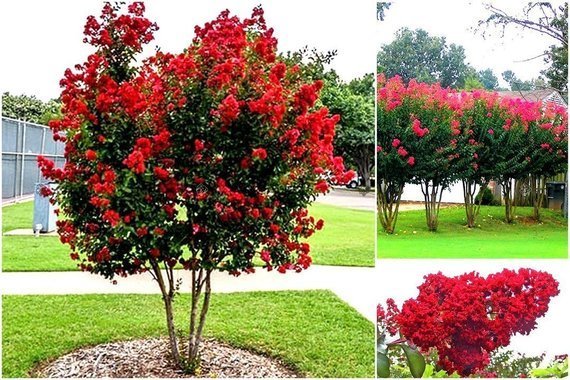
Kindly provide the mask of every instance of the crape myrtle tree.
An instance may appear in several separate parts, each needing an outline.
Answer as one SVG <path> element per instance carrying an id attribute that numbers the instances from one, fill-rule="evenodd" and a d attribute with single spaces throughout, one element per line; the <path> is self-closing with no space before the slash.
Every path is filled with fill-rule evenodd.
<path id="1" fill-rule="evenodd" d="M 511 116 L 503 126 L 499 125 L 487 131 L 490 144 L 496 147 L 495 152 L 497 160 L 495 166 L 496 174 L 495 178 L 501 185 L 505 207 L 505 222 L 514 223 L 516 206 L 515 201 L 515 187 L 516 181 L 526 177 L 530 171 L 530 165 L 535 147 L 529 143 L 529 130 L 533 121 L 540 117 L 541 111 L 541 106 L 539 102 L 531 102 L 522 100 L 518 98 L 502 98 L 501 105 L 507 109 Z"/>
<path id="2" fill-rule="evenodd" d="M 421 185 L 426 213 L 426 223 L 430 231 L 437 231 L 439 210 L 443 191 L 456 181 L 472 171 L 471 160 L 473 147 L 461 142 L 462 138 L 459 122 L 454 118 L 455 110 L 460 106 L 453 91 L 443 88 L 437 84 L 430 85 L 412 80 L 405 86 L 400 77 L 396 76 L 386 82 L 382 75 L 379 78 L 378 103 L 378 170 L 379 180 L 378 191 L 379 215 L 382 224 L 387 232 L 393 232 L 393 226 L 389 225 L 397 219 L 397 210 L 404 184 L 408 182 Z"/>
<path id="3" fill-rule="evenodd" d="M 144 17 L 144 3 L 134 2 L 123 13 L 118 5 L 105 4 L 100 19 L 90 16 L 85 26 L 85 41 L 96 49 L 84 63 L 66 71 L 62 82 L 63 118 L 50 123 L 56 138 L 66 142 L 64 169 L 58 169 L 47 159 L 39 157 L 39 164 L 45 176 L 59 184 L 54 192 L 45 187 L 43 193 L 57 203 L 64 218 L 57 222 L 60 239 L 71 246 L 71 255 L 81 269 L 108 278 L 150 272 L 160 287 L 164 304 L 172 358 L 183 368 L 194 370 L 198 362 L 198 351 L 210 301 L 212 272 L 221 270 L 234 275 L 254 272 L 253 259 L 258 254 L 267 270 L 301 271 L 310 265 L 309 245 L 301 239 L 311 236 L 324 223 L 308 215 L 306 207 L 317 195 L 328 191 L 328 183 L 320 177 L 326 171 L 331 171 L 340 183 L 353 173 L 345 173 L 342 158 L 333 156 L 334 129 L 339 117 L 330 115 L 327 108 L 314 107 L 322 82 L 305 83 L 297 68 L 276 59 L 277 42 L 272 29 L 267 28 L 261 8 L 255 8 L 251 17 L 241 20 L 225 11 L 215 20 L 195 29 L 195 38 L 181 54 L 159 52 L 135 66 L 135 57 L 152 38 L 158 26 Z M 179 287 L 173 269 L 178 263 L 191 273 L 191 304 L 189 316 L 188 352 L 183 354 L 174 324 L 173 306 L 174 296 Z"/>
<path id="4" fill-rule="evenodd" d="M 423 193 L 427 228 L 431 231 L 436 231 L 438 226 L 440 206 L 443 192 L 458 180 L 467 176 L 474 170 L 470 164 L 473 150 L 472 145 L 463 143 L 466 137 L 461 132 L 460 125 L 454 117 L 455 110 L 459 107 L 459 103 L 455 102 L 455 93 L 438 85 L 417 84 L 412 81 L 408 86 L 411 95 L 421 101 L 417 108 L 415 113 L 411 114 L 411 129 L 417 141 L 415 155 L 414 175 L 412 182 L 420 185 Z"/>
<path id="5" fill-rule="evenodd" d="M 412 169 L 416 159 L 406 151 L 407 158 L 400 154 L 393 144 L 400 145 L 402 132 L 408 127 L 409 115 L 411 111 L 409 102 L 403 102 L 401 97 L 406 89 L 400 79 L 392 79 L 387 81 L 385 75 L 381 74 L 377 76 L 377 150 L 377 178 L 376 182 L 378 217 L 384 231 L 391 234 L 394 232 L 397 221 L 399 207 L 405 184 L 410 182 L 413 176 Z"/>
<path id="6" fill-rule="evenodd" d="M 495 138 L 494 130 L 512 124 L 511 116 L 504 107 L 500 107 L 498 94 L 477 90 L 472 92 L 461 92 L 459 100 L 461 105 L 456 114 L 462 130 L 463 144 L 468 144 L 473 150 L 471 157 L 471 171 L 461 178 L 464 196 L 464 205 L 466 212 L 467 227 L 472 228 L 476 225 L 476 219 L 479 213 L 482 197 L 480 197 L 479 202 L 475 201 L 477 192 L 483 194 L 490 181 L 498 175 L 497 168 L 498 157 L 501 153 L 502 146 L 500 145 L 502 141 Z"/>
<path id="7" fill-rule="evenodd" d="M 544 196 L 546 178 L 565 171 L 567 152 L 567 115 L 564 109 L 552 103 L 529 102 L 514 98 L 502 98 L 496 93 L 476 90 L 472 92 L 462 92 L 460 96 L 460 107 L 456 113 L 464 134 L 468 138 L 462 142 L 471 146 L 474 150 L 472 157 L 472 171 L 462 178 L 467 222 L 468 227 L 474 227 L 480 206 L 474 202 L 477 189 L 481 192 L 485 190 L 491 179 L 498 178 L 505 187 L 506 220 L 512 223 L 514 215 L 514 206 L 511 187 L 514 181 L 531 179 L 531 196 L 535 210 L 533 215 L 538 221 Z"/>
<path id="8" fill-rule="evenodd" d="M 533 218 L 538 222 L 541 218 L 540 211 L 543 206 L 544 200 L 546 196 L 546 182 L 548 178 L 567 171 L 568 149 L 568 116 L 565 109 L 553 103 L 544 104 L 540 118 L 531 124 L 528 143 L 532 145 L 531 151 L 532 155 L 529 165 L 530 189 L 531 202 L 533 206 Z"/>

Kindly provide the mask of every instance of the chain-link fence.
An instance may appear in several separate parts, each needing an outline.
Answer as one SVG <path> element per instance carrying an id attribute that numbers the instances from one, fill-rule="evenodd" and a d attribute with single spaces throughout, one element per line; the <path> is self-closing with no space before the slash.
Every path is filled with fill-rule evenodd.
<path id="1" fill-rule="evenodd" d="M 2 117 L 2 199 L 19 198 L 34 194 L 35 183 L 45 181 L 37 165 L 37 156 L 42 155 L 54 161 L 57 167 L 62 167 L 64 163 L 64 143 L 53 141 L 53 132 L 46 126 Z"/>

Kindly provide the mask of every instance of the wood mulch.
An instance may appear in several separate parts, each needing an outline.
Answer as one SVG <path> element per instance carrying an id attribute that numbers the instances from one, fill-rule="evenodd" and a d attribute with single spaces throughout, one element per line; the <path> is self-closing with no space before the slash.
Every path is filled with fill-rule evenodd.
<path id="1" fill-rule="evenodd" d="M 103 377 L 116 378 L 131 378 L 148 377 L 171 378 L 205 377 L 236 378 L 258 378 L 271 377 L 275 378 L 298 377 L 304 377 L 276 359 L 241 349 L 210 339 L 203 341 L 200 350 L 201 364 L 198 373 L 193 376 L 186 374 L 178 368 L 170 357 L 168 340 L 164 338 L 153 338 L 140 340 L 127 341 L 103 344 L 92 347 L 79 349 L 49 362 L 41 364 L 30 374 L 35 377 L 64 378 L 99 378 Z"/>

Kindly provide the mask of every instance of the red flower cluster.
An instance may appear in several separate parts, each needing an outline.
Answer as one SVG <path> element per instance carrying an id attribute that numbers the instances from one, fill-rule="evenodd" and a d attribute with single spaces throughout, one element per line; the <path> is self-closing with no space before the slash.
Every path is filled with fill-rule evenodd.
<path id="1" fill-rule="evenodd" d="M 508 345 L 513 334 L 529 334 L 536 326 L 536 320 L 546 314 L 551 298 L 559 294 L 558 283 L 549 273 L 528 269 L 506 270 L 484 277 L 473 272 L 454 277 L 448 277 L 440 273 L 427 275 L 423 284 L 419 286 L 419 293 L 416 298 L 407 300 L 399 312 L 393 304 L 394 314 L 387 316 L 388 323 L 396 325 L 401 335 L 415 344 L 426 352 L 431 348 L 436 348 L 439 356 L 438 364 L 449 373 L 456 371 L 464 377 L 482 370 L 489 362 L 489 354 L 497 348 Z"/>

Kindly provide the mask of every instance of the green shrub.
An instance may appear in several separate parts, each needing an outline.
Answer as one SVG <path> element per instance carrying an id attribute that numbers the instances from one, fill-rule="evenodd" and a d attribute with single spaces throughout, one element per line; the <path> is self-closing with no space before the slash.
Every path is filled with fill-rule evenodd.
<path id="1" fill-rule="evenodd" d="M 480 203 L 483 205 L 493 205 L 495 204 L 495 200 L 494 196 L 492 192 L 489 188 L 485 188 L 483 191 L 479 190 L 479 191 L 475 198 L 476 203 L 482 202 Z"/>

